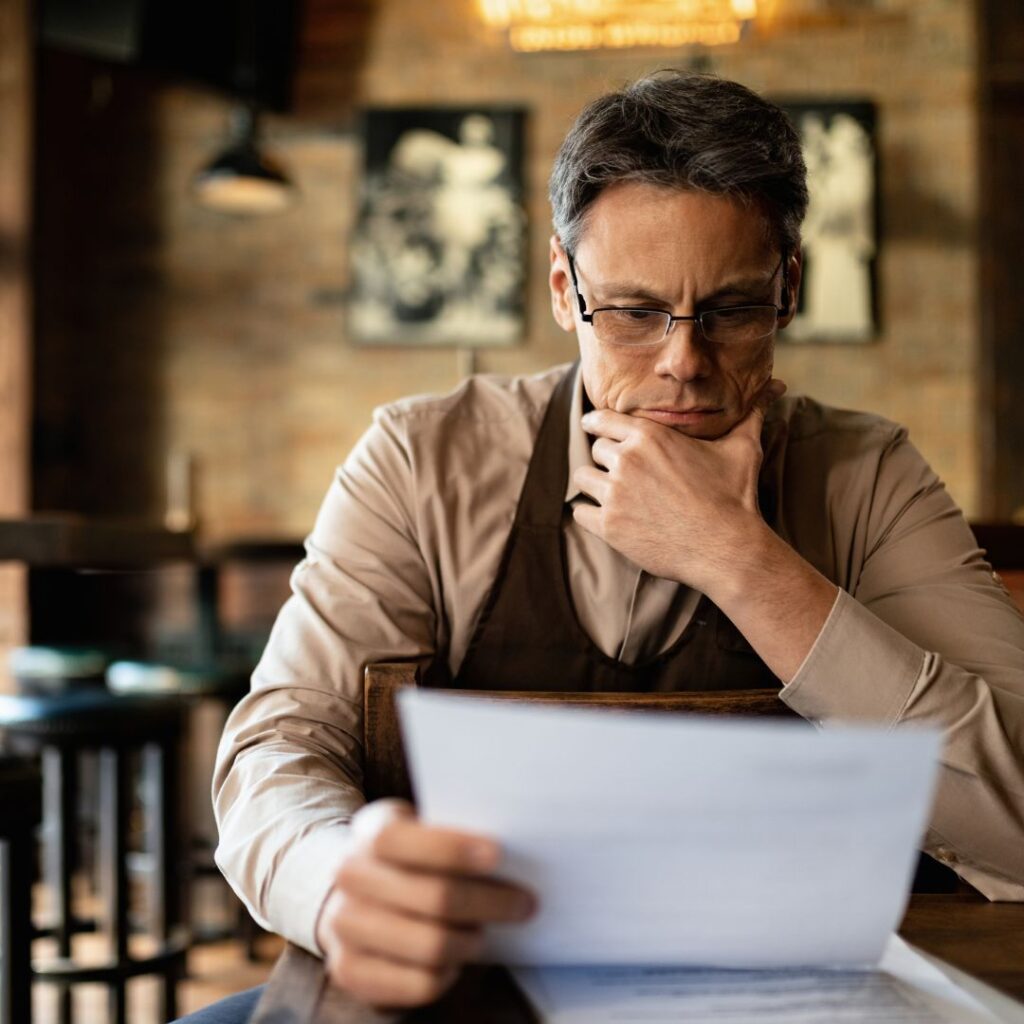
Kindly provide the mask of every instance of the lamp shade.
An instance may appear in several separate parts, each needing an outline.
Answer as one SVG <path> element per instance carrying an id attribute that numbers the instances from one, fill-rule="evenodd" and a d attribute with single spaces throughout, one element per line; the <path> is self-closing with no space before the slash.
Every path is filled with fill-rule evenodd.
<path id="1" fill-rule="evenodd" d="M 283 167 L 264 152 L 259 145 L 256 113 L 250 109 L 237 117 L 232 144 L 196 174 L 192 183 L 192 193 L 197 201 L 206 208 L 234 215 L 257 215 L 281 212 L 294 202 L 296 189 Z"/>

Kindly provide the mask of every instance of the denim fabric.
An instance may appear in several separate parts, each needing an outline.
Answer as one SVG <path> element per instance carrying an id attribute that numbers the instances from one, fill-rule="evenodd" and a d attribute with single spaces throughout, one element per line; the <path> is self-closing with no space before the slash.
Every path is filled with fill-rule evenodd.
<path id="1" fill-rule="evenodd" d="M 173 1023 L 174 1024 L 247 1024 L 263 992 L 265 986 L 260 986 L 233 995 L 210 1005 Z"/>

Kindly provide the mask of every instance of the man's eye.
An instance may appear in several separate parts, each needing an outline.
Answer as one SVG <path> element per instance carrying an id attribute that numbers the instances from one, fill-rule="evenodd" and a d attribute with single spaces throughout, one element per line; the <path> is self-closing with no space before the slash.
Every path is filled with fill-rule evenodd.
<path id="1" fill-rule="evenodd" d="M 750 316 L 750 307 L 726 307 L 719 309 L 711 310 L 710 313 L 717 319 L 722 322 L 728 322 L 742 320 Z"/>
<path id="2" fill-rule="evenodd" d="M 626 309 L 618 311 L 620 317 L 640 323 L 649 322 L 659 318 L 660 314 L 654 311 L 638 309 Z"/>

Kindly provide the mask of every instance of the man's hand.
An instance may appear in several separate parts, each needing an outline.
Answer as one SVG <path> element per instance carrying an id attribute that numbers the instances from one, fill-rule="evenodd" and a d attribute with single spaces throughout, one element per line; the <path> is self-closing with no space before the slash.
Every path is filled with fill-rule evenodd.
<path id="1" fill-rule="evenodd" d="M 489 878 L 500 862 L 499 845 L 486 838 L 420 824 L 408 803 L 388 800 L 368 804 L 352 818 L 354 845 L 344 859 L 318 921 L 315 937 L 324 953 L 329 980 L 362 1001 L 380 1006 L 414 1006 L 434 1001 L 455 981 L 462 966 L 480 955 L 484 924 L 525 921 L 536 907 L 533 897 L 521 888 Z"/>
<path id="2" fill-rule="evenodd" d="M 592 449 L 594 462 L 603 469 L 587 466 L 576 470 L 574 482 L 597 502 L 597 507 L 581 503 L 574 508 L 574 520 L 652 575 L 677 580 L 708 594 L 729 570 L 738 547 L 763 524 L 757 506 L 757 487 L 762 458 L 760 435 L 766 409 L 786 389 L 780 381 L 771 380 L 761 389 L 749 413 L 725 435 L 713 441 L 694 439 L 662 424 L 608 410 L 596 410 L 583 417 L 584 430 L 596 437 Z"/>

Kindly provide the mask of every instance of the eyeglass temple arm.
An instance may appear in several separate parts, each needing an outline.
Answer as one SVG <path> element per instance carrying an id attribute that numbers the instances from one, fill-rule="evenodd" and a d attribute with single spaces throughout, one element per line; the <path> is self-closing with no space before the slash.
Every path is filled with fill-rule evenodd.
<path id="1" fill-rule="evenodd" d="M 581 317 L 586 321 L 587 315 L 587 310 L 586 303 L 579 289 L 578 280 L 575 269 L 573 257 L 567 253 L 568 262 Z"/>
<path id="2" fill-rule="evenodd" d="M 789 282 L 788 267 L 789 253 L 784 248 L 782 256 L 782 290 L 785 302 L 778 310 L 778 316 L 783 317 L 788 316 L 790 311 L 790 303 Z"/>

